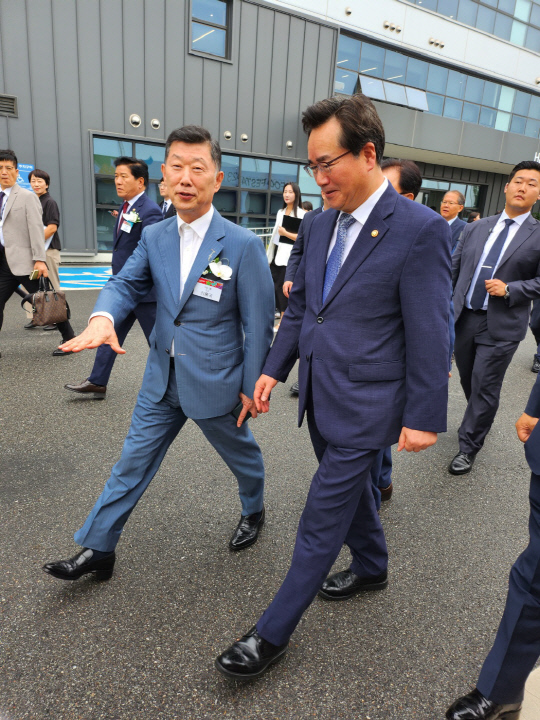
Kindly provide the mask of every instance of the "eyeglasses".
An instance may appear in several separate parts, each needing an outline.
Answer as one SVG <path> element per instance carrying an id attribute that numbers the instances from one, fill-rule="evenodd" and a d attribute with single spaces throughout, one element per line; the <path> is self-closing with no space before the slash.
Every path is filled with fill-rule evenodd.
<path id="1" fill-rule="evenodd" d="M 330 174 L 333 166 L 340 159 L 349 154 L 352 151 L 347 151 L 341 155 L 329 161 L 321 163 L 311 164 L 304 165 L 304 169 L 310 177 L 314 177 L 320 172 L 326 174 Z"/>
<path id="2" fill-rule="evenodd" d="M 462 204 L 457 202 L 451 201 L 443 201 L 442 200 L 441 205 L 460 205 Z"/>

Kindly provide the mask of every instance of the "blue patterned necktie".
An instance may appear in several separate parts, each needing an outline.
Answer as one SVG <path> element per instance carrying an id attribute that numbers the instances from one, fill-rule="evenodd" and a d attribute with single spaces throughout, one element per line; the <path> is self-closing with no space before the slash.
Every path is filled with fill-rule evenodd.
<path id="1" fill-rule="evenodd" d="M 337 238 L 334 246 L 327 261 L 323 289 L 323 303 L 324 303 L 332 287 L 342 265 L 346 236 L 348 228 L 355 222 L 355 217 L 346 213 L 342 213 L 339 218 L 338 223 Z"/>
<path id="2" fill-rule="evenodd" d="M 474 311 L 483 309 L 487 292 L 485 286 L 485 281 L 492 278 L 498 263 L 503 248 L 508 236 L 510 226 L 515 222 L 509 218 L 504 220 L 505 226 L 498 235 L 484 261 L 476 282 L 471 298 L 471 307 Z"/>

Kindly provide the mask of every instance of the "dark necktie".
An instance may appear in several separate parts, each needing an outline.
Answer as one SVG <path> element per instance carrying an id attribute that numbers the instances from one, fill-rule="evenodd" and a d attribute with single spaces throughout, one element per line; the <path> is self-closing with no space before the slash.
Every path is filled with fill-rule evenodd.
<path id="1" fill-rule="evenodd" d="M 0 219 L 2 218 L 3 214 L 3 202 L 5 197 L 5 193 L 2 191 L 0 191 Z"/>
<path id="2" fill-rule="evenodd" d="M 338 222 L 338 227 L 336 241 L 328 259 L 326 266 L 323 290 L 323 303 L 324 303 L 332 287 L 341 267 L 343 258 L 347 229 L 355 222 L 355 218 L 351 215 L 346 213 L 341 213 Z"/>
<path id="3" fill-rule="evenodd" d="M 503 248 L 508 236 L 510 226 L 515 222 L 508 217 L 505 221 L 505 226 L 495 240 L 483 264 L 477 279 L 475 285 L 471 298 L 471 308 L 474 310 L 480 310 L 483 308 L 487 292 L 485 286 L 485 281 L 492 278 L 498 263 Z"/>
<path id="4" fill-rule="evenodd" d="M 119 215 L 117 227 L 116 236 L 118 237 L 121 231 L 120 229 L 123 222 L 123 217 L 124 213 L 126 213 L 129 206 L 129 204 L 126 200 L 123 204 L 121 211 Z"/>
<path id="5" fill-rule="evenodd" d="M 162 209 L 162 214 L 164 219 L 168 210 L 168 206 L 166 202 L 164 201 Z"/>

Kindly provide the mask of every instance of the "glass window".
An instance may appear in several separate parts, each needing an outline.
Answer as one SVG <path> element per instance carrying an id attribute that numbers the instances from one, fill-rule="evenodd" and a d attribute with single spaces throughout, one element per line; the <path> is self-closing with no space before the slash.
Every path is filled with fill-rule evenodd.
<path id="1" fill-rule="evenodd" d="M 444 106 L 444 110 L 443 115 L 446 117 L 455 119 L 459 120 L 461 117 L 463 102 L 452 98 L 446 98 Z"/>
<path id="2" fill-rule="evenodd" d="M 540 119 L 540 96 L 531 96 L 530 106 L 528 115 L 534 119 Z"/>
<path id="3" fill-rule="evenodd" d="M 499 101 L 497 106 L 499 110 L 502 110 L 507 112 L 511 112 L 513 107 L 516 91 L 515 89 L 505 86 L 501 86 L 500 93 Z"/>
<path id="4" fill-rule="evenodd" d="M 407 57 L 399 53 L 393 51 L 387 50 L 386 55 L 384 69 L 384 79 L 397 83 L 404 84 L 405 80 L 407 64 Z"/>
<path id="5" fill-rule="evenodd" d="M 192 11 L 193 17 L 206 22 L 221 25 L 226 25 L 227 19 L 227 3 L 222 0 L 192 0 Z"/>
<path id="6" fill-rule="evenodd" d="M 163 199 L 160 193 L 158 184 L 154 182 L 150 182 L 146 190 L 147 196 L 157 204 L 159 204 Z"/>
<path id="7" fill-rule="evenodd" d="M 446 90 L 446 94 L 450 96 L 450 97 L 462 99 L 465 94 L 465 89 L 467 78 L 466 74 L 451 70 L 448 72 L 448 80 Z"/>
<path id="8" fill-rule="evenodd" d="M 283 190 L 287 182 L 297 182 L 299 166 L 297 164 L 284 162 L 272 161 L 271 183 L 270 187 L 272 191 L 276 191 Z"/>
<path id="9" fill-rule="evenodd" d="M 480 0 L 486 5 L 488 5 L 494 8 L 496 8 L 498 3 L 498 0 Z"/>
<path id="10" fill-rule="evenodd" d="M 299 176 L 299 184 L 302 195 L 307 194 L 320 194 L 320 189 L 316 182 L 314 178 L 310 176 L 302 169 Z M 280 196 L 282 201 L 284 199 Z"/>
<path id="11" fill-rule="evenodd" d="M 407 98 L 407 105 L 414 108 L 424 111 L 428 111 L 429 109 L 427 98 L 425 91 L 414 88 L 409 87 L 405 87 Z"/>
<path id="12" fill-rule="evenodd" d="M 535 138 L 539 137 L 540 125 L 540 121 L 532 119 L 528 119 L 526 123 L 525 131 L 525 135 Z"/>
<path id="13" fill-rule="evenodd" d="M 508 16 L 501 13 L 497 13 L 494 29 L 494 35 L 503 39 L 509 41 L 511 37 L 513 22 L 512 18 Z"/>
<path id="14" fill-rule="evenodd" d="M 446 88 L 449 71 L 445 68 L 435 65 L 430 65 L 428 73 L 427 90 L 434 92 L 441 92 Z"/>
<path id="15" fill-rule="evenodd" d="M 238 224 L 243 227 L 251 229 L 254 228 L 260 228 L 267 226 L 266 216 L 258 217 L 247 217 L 243 216 L 245 217 L 241 217 Z"/>
<path id="16" fill-rule="evenodd" d="M 512 117 L 510 128 L 510 132 L 521 134 L 525 133 L 526 122 L 526 118 L 514 115 Z"/>
<path id="17" fill-rule="evenodd" d="M 489 108 L 481 107 L 480 117 L 479 124 L 489 127 L 495 127 L 496 117 L 496 111 Z"/>
<path id="18" fill-rule="evenodd" d="M 492 82 L 486 81 L 485 84 L 483 98 L 483 104 L 492 107 L 498 107 L 499 100 L 501 91 L 501 86 L 497 84 Z"/>
<path id="19" fill-rule="evenodd" d="M 139 143 L 135 143 L 135 156 L 139 159 L 143 160 L 147 163 L 149 170 L 149 175 L 150 179 L 159 180 L 162 175 L 161 166 L 164 162 L 165 150 L 164 146 L 160 145 L 152 145 Z"/>
<path id="20" fill-rule="evenodd" d="M 266 214 L 266 205 L 267 197 L 266 193 L 246 192 L 241 192 L 241 207 L 240 212 L 247 214 L 258 214 L 256 215 Z"/>
<path id="21" fill-rule="evenodd" d="M 525 42 L 525 47 L 535 52 L 540 52 L 540 30 L 530 27 L 527 29 L 527 34 Z"/>
<path id="22" fill-rule="evenodd" d="M 517 0 L 498 0 L 498 8 L 504 12 L 508 13 L 512 15 L 514 14 L 515 5 Z"/>
<path id="23" fill-rule="evenodd" d="M 404 86 L 398 85 L 388 82 L 383 83 L 386 95 L 386 101 L 397 104 L 407 105 L 407 100 L 405 88 Z"/>
<path id="24" fill-rule="evenodd" d="M 284 204 L 283 196 L 282 194 L 276 195 L 272 194 L 270 200 L 270 206 L 269 215 L 275 217 L 277 214 L 278 210 L 283 208 Z"/>
<path id="25" fill-rule="evenodd" d="M 406 78 L 406 84 L 415 88 L 425 89 L 427 84 L 427 78 L 429 66 L 428 63 L 414 58 L 409 58 L 408 60 Z"/>
<path id="26" fill-rule="evenodd" d="M 379 47 L 363 42 L 362 45 L 360 67 L 360 72 L 370 76 L 382 78 L 384 65 L 385 51 L 383 48 Z"/>
<path id="27" fill-rule="evenodd" d="M 466 202 L 465 200 L 466 207 L 473 208 L 478 206 L 480 191 L 481 187 L 478 185 L 468 185 L 465 194 Z"/>
<path id="28" fill-rule="evenodd" d="M 526 25 L 522 23 L 517 21 L 513 21 L 512 30 L 510 40 L 513 43 L 518 45 L 523 46 L 525 42 L 527 27 Z"/>
<path id="29" fill-rule="evenodd" d="M 511 116 L 510 113 L 501 112 L 497 112 L 497 116 L 495 125 L 495 129 L 507 132 L 509 128 Z"/>
<path id="30" fill-rule="evenodd" d="M 513 111 L 516 113 L 527 116 L 529 112 L 529 109 L 531 97 L 529 94 L 521 91 L 517 91 L 516 94 Z"/>
<path id="31" fill-rule="evenodd" d="M 535 5 L 532 6 L 530 21 L 533 24 L 540 27 L 540 5 Z"/>
<path id="32" fill-rule="evenodd" d="M 477 18 L 475 26 L 479 29 L 489 33 L 493 33 L 496 14 L 494 10 L 482 6 L 478 6 L 478 13 Z"/>
<path id="33" fill-rule="evenodd" d="M 225 57 L 226 53 L 226 31 L 222 29 L 213 27 L 195 22 L 192 22 L 191 49 L 196 51 L 215 55 L 221 57 Z"/>
<path id="34" fill-rule="evenodd" d="M 97 204 L 111 205 L 117 207 L 120 202 L 119 198 L 116 192 L 116 187 L 113 179 L 96 179 L 96 198 Z"/>
<path id="35" fill-rule="evenodd" d="M 104 138 L 93 138 L 94 162 L 94 172 L 97 174 L 114 175 L 115 169 L 113 162 L 117 157 L 124 156 L 132 157 L 133 153 L 133 146 L 131 141 L 126 141 Z"/>
<path id="36" fill-rule="evenodd" d="M 361 42 L 358 40 L 345 35 L 341 35 L 339 41 L 337 66 L 344 70 L 346 68 L 351 70 L 358 71 L 360 60 Z"/>
<path id="37" fill-rule="evenodd" d="M 516 0 L 514 15 L 516 18 L 528 23 L 531 12 L 531 0 Z"/>
<path id="38" fill-rule="evenodd" d="M 444 99 L 442 96 L 433 94 L 431 93 L 427 93 L 428 104 L 429 108 L 429 112 L 438 115 L 442 115 L 444 103 Z"/>
<path id="39" fill-rule="evenodd" d="M 358 76 L 356 72 L 338 69 L 336 72 L 334 88 L 335 92 L 347 95 L 353 95 L 356 91 L 358 80 Z"/>
<path id="40" fill-rule="evenodd" d="M 477 103 L 481 103 L 482 102 L 484 87 L 484 80 L 471 76 L 467 78 L 465 94 L 464 96 L 466 100 Z"/>
<path id="41" fill-rule="evenodd" d="M 227 190 L 221 189 L 214 195 L 213 202 L 214 207 L 221 213 L 233 213 L 237 212 L 237 192 L 234 190 Z"/>
<path id="42" fill-rule="evenodd" d="M 224 179 L 222 185 L 233 187 L 238 187 L 239 179 L 239 174 L 240 158 L 235 156 L 226 155 L 222 155 L 222 166 L 221 168 L 224 173 Z"/>
<path id="43" fill-rule="evenodd" d="M 369 77 L 363 77 L 361 80 L 361 84 L 362 92 L 369 97 L 373 99 L 381 100 L 385 101 L 386 99 L 383 83 L 381 80 Z"/>
<path id="44" fill-rule="evenodd" d="M 479 114 L 480 110 L 480 106 L 465 102 L 463 108 L 462 119 L 463 121 L 478 124 Z"/>
<path id="45" fill-rule="evenodd" d="M 109 210 L 97 208 L 96 211 L 96 216 L 97 238 L 98 252 L 112 252 L 113 248 L 113 235 L 116 221 L 115 217 L 111 216 Z"/>
<path id="46" fill-rule="evenodd" d="M 421 5 L 422 7 L 427 9 L 436 11 L 437 9 L 437 0 L 417 0 L 417 4 Z"/>
<path id="47" fill-rule="evenodd" d="M 460 0 L 459 5 L 457 19 L 465 24 L 475 27 L 476 23 L 478 8 L 478 4 L 470 0 Z"/>
<path id="48" fill-rule="evenodd" d="M 256 158 L 242 158 L 241 183 L 241 187 L 252 189 L 267 190 L 269 186 L 269 179 L 270 161 Z"/>
<path id="49" fill-rule="evenodd" d="M 456 19 L 458 7 L 458 0 L 438 0 L 437 12 L 448 17 Z"/>

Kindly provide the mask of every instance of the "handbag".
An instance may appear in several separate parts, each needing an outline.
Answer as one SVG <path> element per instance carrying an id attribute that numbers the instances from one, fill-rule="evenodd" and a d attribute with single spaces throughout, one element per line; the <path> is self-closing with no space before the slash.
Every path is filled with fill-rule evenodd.
<path id="1" fill-rule="evenodd" d="M 48 278 L 41 276 L 39 279 L 39 288 L 37 292 L 25 296 L 21 302 L 21 307 L 27 302 L 31 304 L 33 316 L 31 321 L 33 326 L 41 326 L 52 325 L 67 321 L 70 317 L 70 309 L 63 291 L 55 290 Z"/>

